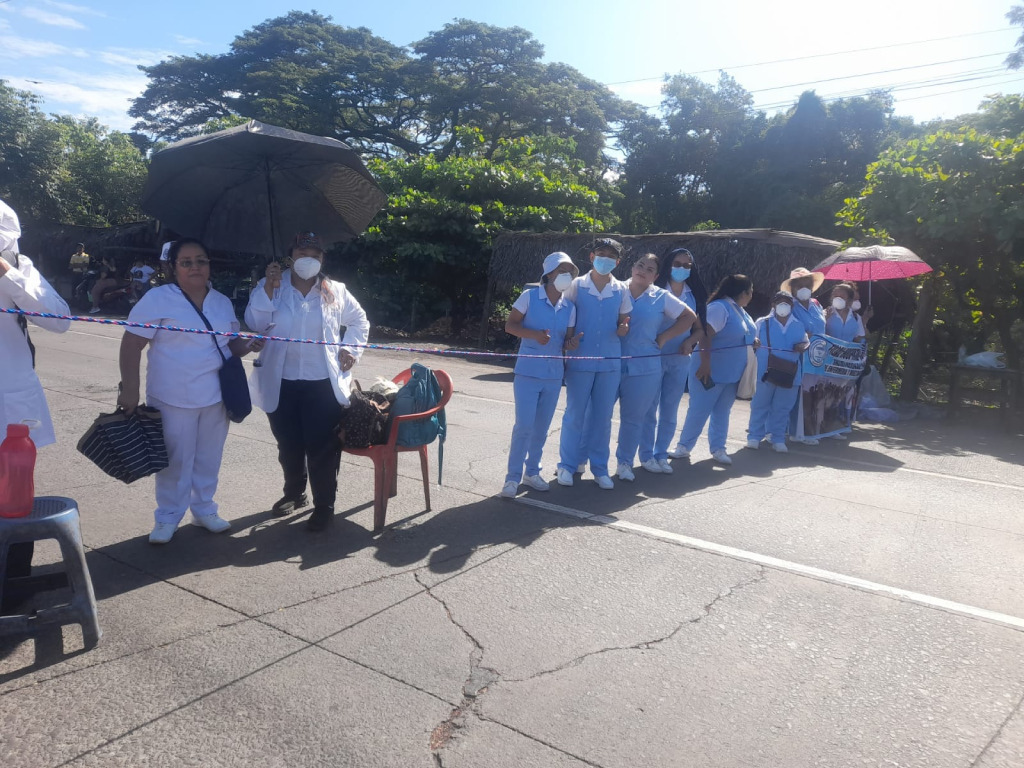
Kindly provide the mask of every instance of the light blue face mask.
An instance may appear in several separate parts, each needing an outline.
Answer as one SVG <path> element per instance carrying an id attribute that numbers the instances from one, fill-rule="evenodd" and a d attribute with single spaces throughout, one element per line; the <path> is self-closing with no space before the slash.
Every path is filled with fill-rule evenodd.
<path id="1" fill-rule="evenodd" d="M 671 276 L 673 281 L 678 282 L 683 282 L 691 275 L 691 269 L 687 267 L 671 267 Z"/>
<path id="2" fill-rule="evenodd" d="M 599 274 L 603 276 L 609 275 L 614 269 L 617 264 L 617 260 L 610 257 L 598 256 L 594 258 L 593 265 L 594 270 Z"/>

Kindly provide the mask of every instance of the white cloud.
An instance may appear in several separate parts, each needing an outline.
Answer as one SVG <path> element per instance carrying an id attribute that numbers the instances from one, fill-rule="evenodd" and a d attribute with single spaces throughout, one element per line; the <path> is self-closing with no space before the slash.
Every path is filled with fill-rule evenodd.
<path id="1" fill-rule="evenodd" d="M 146 78 L 141 74 L 86 74 L 67 69 L 55 68 L 46 72 L 44 80 L 30 80 L 22 78 L 11 78 L 12 87 L 29 90 L 41 96 L 46 100 L 48 108 L 59 113 L 70 113 L 77 117 L 95 117 L 102 123 L 116 130 L 130 130 L 135 121 L 126 114 L 131 102 L 145 88 Z"/>
<path id="2" fill-rule="evenodd" d="M 61 57 L 72 56 L 79 58 L 87 57 L 88 53 L 82 49 L 74 49 L 47 41 L 30 39 L 14 35 L 0 35 L 0 58 L 16 59 L 31 58 Z"/>
<path id="3" fill-rule="evenodd" d="M 42 0 L 43 3 L 47 5 L 69 13 L 75 13 L 83 15 L 89 15 L 102 17 L 107 15 L 100 11 L 84 6 L 52 0 Z"/>
<path id="4" fill-rule="evenodd" d="M 179 34 L 175 34 L 174 38 L 179 44 L 183 45 L 192 46 L 200 45 L 204 42 L 197 38 L 184 36 Z"/>
<path id="5" fill-rule="evenodd" d="M 21 9 L 21 14 L 25 17 L 46 25 L 54 26 L 73 29 L 86 29 L 85 25 L 71 17 L 43 10 L 32 6 Z"/>

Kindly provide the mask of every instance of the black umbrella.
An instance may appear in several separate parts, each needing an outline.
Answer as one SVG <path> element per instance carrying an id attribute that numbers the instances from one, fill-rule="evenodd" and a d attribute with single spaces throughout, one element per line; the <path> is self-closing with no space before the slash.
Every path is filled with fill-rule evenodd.
<path id="1" fill-rule="evenodd" d="M 386 197 L 353 149 L 339 141 L 252 121 L 245 125 L 176 142 L 152 156 L 141 208 L 183 236 L 197 237 L 211 247 L 276 256 L 280 247 L 299 231 L 313 230 L 327 243 L 350 240 L 360 234 L 386 202 Z"/>

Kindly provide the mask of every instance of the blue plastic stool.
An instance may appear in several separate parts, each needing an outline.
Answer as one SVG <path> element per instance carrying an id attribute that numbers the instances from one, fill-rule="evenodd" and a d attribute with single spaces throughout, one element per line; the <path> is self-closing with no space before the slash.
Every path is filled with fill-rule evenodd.
<path id="1" fill-rule="evenodd" d="M 34 501 L 33 510 L 28 516 L 17 518 L 0 518 L 0 601 L 4 594 L 6 566 L 10 546 L 14 543 L 54 539 L 60 544 L 64 567 L 64 574 L 71 591 L 71 599 L 67 604 L 38 610 L 35 614 L 0 616 L 0 637 L 20 635 L 33 636 L 50 627 L 75 623 L 81 625 L 85 649 L 92 649 L 99 641 L 102 633 L 97 620 L 95 597 L 87 565 L 81 536 L 77 503 L 68 497 L 37 497 Z M 28 587 L 39 585 L 44 588 L 56 582 L 63 585 L 64 578 L 28 576 L 11 580 Z"/>

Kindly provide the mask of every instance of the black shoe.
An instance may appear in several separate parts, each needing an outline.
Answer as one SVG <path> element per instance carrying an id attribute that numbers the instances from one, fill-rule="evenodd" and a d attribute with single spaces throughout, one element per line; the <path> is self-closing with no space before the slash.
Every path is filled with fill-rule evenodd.
<path id="1" fill-rule="evenodd" d="M 303 493 L 296 497 L 285 496 L 274 504 L 271 510 L 271 516 L 277 518 L 287 516 L 300 509 L 308 505 L 307 494 Z"/>
<path id="2" fill-rule="evenodd" d="M 307 521 L 307 530 L 311 532 L 319 532 L 325 530 L 333 520 L 334 516 L 334 510 L 330 509 L 315 509 Z"/>

